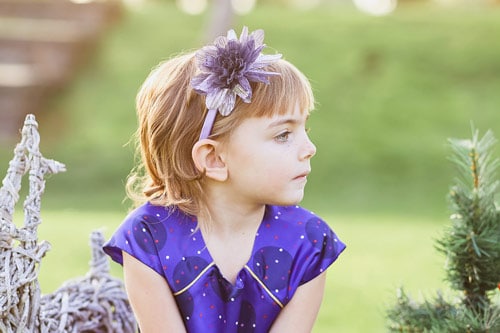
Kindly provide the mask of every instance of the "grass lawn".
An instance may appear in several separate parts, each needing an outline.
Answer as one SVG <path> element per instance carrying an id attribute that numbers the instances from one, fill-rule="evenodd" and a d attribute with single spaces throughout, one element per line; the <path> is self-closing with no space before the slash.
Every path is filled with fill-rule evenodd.
<path id="1" fill-rule="evenodd" d="M 403 284 L 409 292 L 416 296 L 421 289 L 427 295 L 431 295 L 435 289 L 446 287 L 442 268 L 444 260 L 433 248 L 433 239 L 438 237 L 446 221 L 413 219 L 402 216 L 379 216 L 331 215 L 327 219 L 338 234 L 349 246 L 329 271 L 326 294 L 314 332 L 318 333 L 337 332 L 348 333 L 371 332 L 369 333 L 384 332 L 385 322 L 385 310 L 395 298 L 395 289 Z M 39 240 L 47 240 L 52 244 L 52 248 L 43 260 L 40 275 L 41 288 L 44 294 L 52 292 L 68 279 L 83 276 L 87 271 L 90 254 L 88 236 L 92 230 L 101 229 L 107 239 L 125 215 L 119 212 L 57 211 L 48 210 L 43 212 L 43 222 L 39 228 Z M 112 274 L 121 278 L 121 267 L 112 263 Z"/>

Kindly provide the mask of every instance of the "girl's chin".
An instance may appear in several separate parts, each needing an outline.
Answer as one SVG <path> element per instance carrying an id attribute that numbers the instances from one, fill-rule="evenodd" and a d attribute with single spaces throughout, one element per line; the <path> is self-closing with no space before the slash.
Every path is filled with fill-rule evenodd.
<path id="1" fill-rule="evenodd" d="M 277 200 L 268 204 L 279 206 L 289 206 L 298 205 L 302 200 L 304 196 L 303 190 L 302 193 L 299 193 L 295 196 L 290 197 L 286 198 L 281 198 L 281 200 Z"/>

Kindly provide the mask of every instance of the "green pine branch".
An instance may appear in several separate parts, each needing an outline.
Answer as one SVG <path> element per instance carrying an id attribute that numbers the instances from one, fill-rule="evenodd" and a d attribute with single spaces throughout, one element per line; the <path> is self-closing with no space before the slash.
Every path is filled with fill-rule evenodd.
<path id="1" fill-rule="evenodd" d="M 456 316 L 456 307 L 445 300 L 441 293 L 438 292 L 437 296 L 433 300 L 420 303 L 413 300 L 402 287 L 398 289 L 396 305 L 388 311 L 387 316 L 390 322 L 389 328 L 390 332 L 419 333 L 434 332 L 445 331 L 445 324 L 450 320 Z"/>
<path id="2" fill-rule="evenodd" d="M 446 278 L 458 296 L 458 301 L 452 302 L 446 301 L 440 293 L 433 299 L 419 303 L 414 301 L 403 289 L 399 289 L 396 304 L 387 313 L 389 331 L 412 333 L 438 332 L 457 333 L 500 333 L 500 304 L 491 300 L 497 287 L 500 288 L 500 213 L 495 204 L 495 195 L 500 184 L 496 179 L 496 171 L 500 162 L 491 153 L 496 140 L 490 130 L 481 138 L 476 130 L 470 140 L 449 140 L 453 154 L 450 159 L 457 168 L 458 174 L 449 196 L 452 208 L 451 225 L 445 232 L 442 238 L 437 241 L 436 248 L 447 256 Z"/>
<path id="3" fill-rule="evenodd" d="M 451 228 L 447 230 L 443 238 L 437 242 L 437 249 L 447 256 L 447 279 L 451 284 L 452 288 L 463 292 L 465 305 L 478 310 L 482 308 L 481 304 L 490 302 L 486 292 L 496 288 L 500 279 L 500 216 L 495 204 L 495 194 L 498 188 L 499 182 L 494 178 L 500 160 L 492 158 L 492 148 L 496 141 L 490 130 L 480 140 L 477 130 L 473 135 L 472 140 L 450 140 L 451 147 L 453 152 L 451 159 L 459 170 L 459 175 L 450 193 L 453 211 Z"/>

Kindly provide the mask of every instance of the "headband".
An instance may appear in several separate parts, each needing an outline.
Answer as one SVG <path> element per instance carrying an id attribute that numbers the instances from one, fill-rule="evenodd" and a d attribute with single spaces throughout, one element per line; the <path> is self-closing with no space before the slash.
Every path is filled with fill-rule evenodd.
<path id="1" fill-rule="evenodd" d="M 249 82 L 259 82 L 269 84 L 268 76 L 279 75 L 279 73 L 267 71 L 264 68 L 281 58 L 282 54 L 266 55 L 262 54 L 264 34 L 264 30 L 257 30 L 248 34 L 248 27 L 243 27 L 239 40 L 234 30 L 229 30 L 226 37 L 222 36 L 216 38 L 213 44 L 204 47 L 195 54 L 197 65 L 201 72 L 192 78 L 191 84 L 195 92 L 202 95 L 206 95 L 206 106 L 208 110 L 200 135 L 200 140 L 209 137 L 218 111 L 223 116 L 227 116 L 233 111 L 237 95 L 246 103 L 251 103 L 252 90 Z"/>

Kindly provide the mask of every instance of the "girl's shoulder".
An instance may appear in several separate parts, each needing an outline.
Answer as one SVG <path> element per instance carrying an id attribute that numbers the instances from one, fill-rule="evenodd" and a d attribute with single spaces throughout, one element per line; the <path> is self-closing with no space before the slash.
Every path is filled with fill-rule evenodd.
<path id="1" fill-rule="evenodd" d="M 320 217 L 311 211 L 307 209 L 297 205 L 293 206 L 266 206 L 266 213 L 264 219 L 268 222 L 274 221 L 275 222 L 279 222 L 280 225 L 286 225 L 290 227 L 298 229 L 302 229 L 306 225 L 312 221 L 322 224 L 326 224 L 326 222 Z"/>
<path id="2" fill-rule="evenodd" d="M 276 295 L 286 303 L 297 287 L 311 280 L 326 270 L 338 257 L 344 250 L 346 246 L 324 220 L 314 213 L 300 206 L 268 206 L 261 226 L 258 232 L 252 259 L 249 266 L 257 277 L 263 280 L 270 290 L 279 290 Z M 290 286 L 282 290 L 276 286 L 280 285 L 281 281 L 289 281 Z"/>
<path id="3" fill-rule="evenodd" d="M 185 243 L 189 236 L 196 229 L 196 220 L 181 211 L 181 210 L 174 206 L 169 207 L 154 205 L 150 203 L 146 203 L 131 211 L 125 218 L 108 242 L 104 245 L 103 249 L 115 261 L 121 264 L 123 263 L 122 251 L 124 251 L 135 257 L 152 268 L 160 274 L 164 271 L 158 254 L 163 251 L 167 244 L 167 238 L 169 248 L 175 248 Z"/>
<path id="4" fill-rule="evenodd" d="M 298 250 L 316 249 L 323 252 L 323 246 L 327 245 L 328 249 L 335 257 L 342 251 L 345 246 L 339 239 L 327 222 L 314 213 L 300 206 L 268 206 L 264 218 L 263 223 L 259 231 L 267 242 L 281 246 L 284 248 L 294 248 Z M 302 246 L 298 247 L 299 243 Z"/>
<path id="5" fill-rule="evenodd" d="M 159 224 L 165 227 L 172 224 L 189 225 L 195 223 L 196 219 L 184 213 L 176 206 L 165 206 L 155 205 L 148 202 L 133 209 L 125 218 L 122 225 L 135 225 L 139 223 L 142 225 L 150 227 Z"/>

